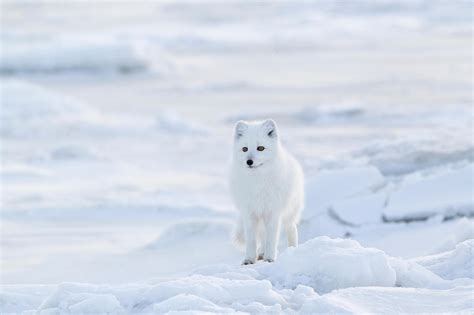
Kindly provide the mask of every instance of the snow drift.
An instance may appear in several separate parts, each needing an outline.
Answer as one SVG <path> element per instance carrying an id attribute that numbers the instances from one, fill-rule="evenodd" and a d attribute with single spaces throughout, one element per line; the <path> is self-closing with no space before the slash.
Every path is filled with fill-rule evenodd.
<path id="1" fill-rule="evenodd" d="M 444 279 L 470 278 L 474 280 L 474 239 L 468 239 L 457 245 L 455 249 L 449 251 L 434 255 L 421 257 L 414 260 L 416 262 Z"/>
<path id="2" fill-rule="evenodd" d="M 358 286 L 394 286 L 396 278 L 395 272 L 389 264 L 387 256 L 380 250 L 361 247 L 359 243 L 353 240 L 333 239 L 326 237 L 318 237 L 295 248 L 290 248 L 280 255 L 275 263 L 269 264 L 258 270 L 276 285 L 286 288 L 295 288 L 300 284 L 312 287 L 319 293 L 326 293 L 336 289 Z"/>

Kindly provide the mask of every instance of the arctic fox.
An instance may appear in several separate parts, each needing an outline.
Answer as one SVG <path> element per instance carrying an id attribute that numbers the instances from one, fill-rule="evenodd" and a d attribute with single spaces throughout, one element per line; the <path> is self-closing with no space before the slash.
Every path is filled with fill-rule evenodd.
<path id="1" fill-rule="evenodd" d="M 288 246 L 298 246 L 298 236 L 297 227 L 304 204 L 304 180 L 302 168 L 293 156 L 283 148 L 276 123 L 269 119 L 264 121 L 250 122 L 240 121 L 236 124 L 234 134 L 234 145 L 230 180 L 231 194 L 240 214 L 235 237 L 237 241 L 246 243 L 246 255 L 242 264 L 246 265 L 255 263 L 257 259 L 262 259 L 268 262 L 273 262 L 276 258 L 281 224 L 287 235 Z"/>

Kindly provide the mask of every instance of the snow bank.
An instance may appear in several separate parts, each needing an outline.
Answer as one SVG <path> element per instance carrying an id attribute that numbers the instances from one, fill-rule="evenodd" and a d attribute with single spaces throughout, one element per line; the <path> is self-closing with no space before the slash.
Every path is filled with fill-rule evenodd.
<path id="1" fill-rule="evenodd" d="M 397 221 L 423 219 L 439 214 L 447 218 L 459 215 L 474 215 L 473 185 L 474 171 L 474 165 L 471 163 L 461 166 L 437 170 L 430 174 L 416 173 L 405 177 L 401 184 L 399 189 L 391 193 L 387 207 L 383 211 L 385 221 Z"/>
<path id="2" fill-rule="evenodd" d="M 271 283 L 266 280 L 231 280 L 210 276 L 194 275 L 192 276 L 156 284 L 141 296 L 140 301 L 137 305 L 139 309 L 158 301 L 163 301 L 180 294 L 190 294 L 195 295 L 219 305 L 233 306 L 239 311 L 239 304 L 243 305 L 253 303 L 257 303 L 263 306 L 271 306 L 275 304 L 285 305 L 285 301 L 279 294 L 274 291 Z"/>
<path id="3" fill-rule="evenodd" d="M 61 284 L 40 306 L 39 310 L 55 313 L 113 313 L 161 313 L 171 311 L 233 312 L 238 311 L 257 313 L 272 311 L 281 312 L 281 305 L 286 306 L 286 300 L 273 289 L 270 281 L 254 280 L 230 280 L 209 276 L 195 275 L 151 285 L 150 284 L 114 286 L 68 283 Z"/>
<path id="4" fill-rule="evenodd" d="M 56 285 L 2 285 L 0 287 L 0 309 L 2 313 L 11 314 L 18 314 L 25 310 L 37 310 L 44 300 L 53 293 L 57 289 Z"/>
<path id="5" fill-rule="evenodd" d="M 455 249 L 458 244 L 466 240 L 474 239 L 474 221 L 467 218 L 463 218 L 456 222 L 456 224 L 443 240 L 443 241 L 436 245 L 430 254 L 437 254 L 442 252 L 449 251 Z"/>
<path id="6" fill-rule="evenodd" d="M 376 249 L 366 248 L 361 247 L 359 243 L 353 240 L 333 239 L 326 237 L 318 237 L 295 248 L 289 248 L 279 256 L 276 262 L 264 266 L 258 270 L 276 285 L 286 288 L 294 288 L 299 284 L 312 287 L 319 293 L 325 293 L 337 289 L 358 286 L 394 286 L 396 278 L 395 272 L 391 267 L 384 252 Z"/>
<path id="7" fill-rule="evenodd" d="M 395 258 L 391 257 L 390 262 L 391 267 L 395 270 L 396 276 L 396 285 L 402 287 L 422 288 L 441 289 L 449 289 L 455 286 L 455 283 L 445 280 L 423 267 L 414 262 L 404 260 L 399 258 Z"/>
<path id="8" fill-rule="evenodd" d="M 474 239 L 469 239 L 457 245 L 453 250 L 435 255 L 422 257 L 413 260 L 414 261 L 436 274 L 445 279 L 469 278 L 474 279 Z"/>
<path id="9" fill-rule="evenodd" d="M 85 72 L 99 72 L 110 71 L 122 73 L 126 73 L 144 70 L 148 65 L 146 61 L 140 56 L 135 48 L 129 44 L 116 42 L 82 40 L 78 39 L 74 41 L 56 40 L 50 40 L 34 43 L 17 43 L 6 41 L 2 51 L 0 66 L 0 73 L 37 72 L 46 72 L 50 73 L 78 71 Z"/>
<path id="10" fill-rule="evenodd" d="M 86 313 L 108 313 L 115 314 L 124 312 L 123 305 L 127 305 L 126 301 L 119 302 L 119 298 L 130 298 L 143 290 L 142 287 L 137 291 L 135 286 L 125 286 L 112 288 L 112 287 L 101 285 L 68 283 L 59 284 L 55 291 L 45 299 L 38 309 L 42 313 L 48 313 L 52 314 L 59 313 L 73 313 L 77 314 Z"/>

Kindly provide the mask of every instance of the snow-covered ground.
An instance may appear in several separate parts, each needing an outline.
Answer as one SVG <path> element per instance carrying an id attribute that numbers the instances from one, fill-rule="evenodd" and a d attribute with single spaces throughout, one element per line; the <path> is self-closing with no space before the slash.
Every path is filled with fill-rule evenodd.
<path id="1" fill-rule="evenodd" d="M 474 313 L 474 162 L 472 86 L 472 4 L 468 1 L 360 1 L 343 3 L 326 0 L 314 2 L 232 3 L 138 2 L 69 3 L 34 1 L 2 1 L 0 38 L 1 268 L 0 314 L 127 313 L 164 313 L 173 311 L 264 313 Z M 284 143 L 303 164 L 306 177 L 306 204 L 299 230 L 301 246 L 288 250 L 282 237 L 279 260 L 272 264 L 260 262 L 252 266 L 239 266 L 243 255 L 230 238 L 236 213 L 228 194 L 227 175 L 234 122 L 239 119 L 254 119 L 271 117 L 279 123 Z"/>

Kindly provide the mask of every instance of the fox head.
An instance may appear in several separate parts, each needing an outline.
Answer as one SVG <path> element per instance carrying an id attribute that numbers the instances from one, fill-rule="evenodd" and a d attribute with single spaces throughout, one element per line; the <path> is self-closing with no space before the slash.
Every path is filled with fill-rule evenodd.
<path id="1" fill-rule="evenodd" d="M 276 158 L 280 149 L 280 145 L 279 136 L 276 123 L 270 119 L 254 122 L 238 121 L 236 124 L 234 134 L 234 162 L 239 166 L 250 170 L 259 168 L 269 164 Z"/>

